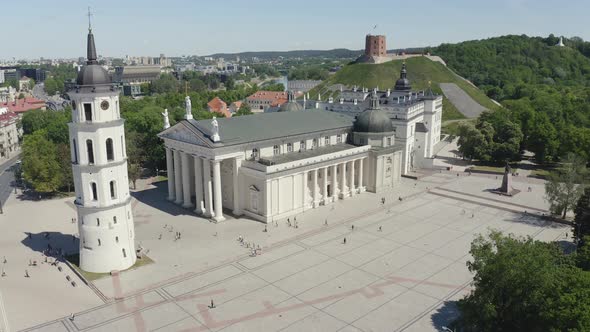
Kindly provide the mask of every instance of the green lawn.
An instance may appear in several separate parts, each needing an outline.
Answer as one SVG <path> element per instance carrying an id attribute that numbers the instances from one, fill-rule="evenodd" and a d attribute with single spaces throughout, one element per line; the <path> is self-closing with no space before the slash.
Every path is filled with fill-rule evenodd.
<path id="1" fill-rule="evenodd" d="M 66 258 L 74 268 L 78 272 L 88 281 L 93 281 L 110 275 L 110 273 L 94 273 L 85 271 L 79 268 L 79 254 L 74 254 L 72 255 L 66 256 Z M 143 258 L 138 258 L 135 264 L 125 271 L 133 270 L 142 266 L 150 264 L 154 262 L 152 259 L 145 255 L 141 257 Z"/>

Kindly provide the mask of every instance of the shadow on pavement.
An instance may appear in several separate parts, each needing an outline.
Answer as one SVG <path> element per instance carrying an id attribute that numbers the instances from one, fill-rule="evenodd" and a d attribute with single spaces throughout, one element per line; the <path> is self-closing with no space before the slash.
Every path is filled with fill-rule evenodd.
<path id="1" fill-rule="evenodd" d="M 50 253 L 47 251 L 53 252 L 50 256 L 58 257 L 60 250 L 65 255 L 75 254 L 79 252 L 79 238 L 71 234 L 64 234 L 60 232 L 42 232 L 40 233 L 25 233 L 24 237 L 21 241 L 22 244 L 39 253 Z"/>
<path id="2" fill-rule="evenodd" d="M 453 329 L 453 322 L 461 315 L 456 304 L 456 301 L 444 301 L 443 305 L 434 312 L 431 316 L 431 320 L 434 327 L 439 331 L 445 331 L 444 327 L 448 328 Z"/>
<path id="3" fill-rule="evenodd" d="M 156 209 L 174 216 L 181 215 L 195 215 L 193 211 L 195 208 L 183 208 L 173 202 L 167 200 L 168 193 L 167 192 L 167 181 L 160 181 L 152 183 L 154 187 L 140 191 L 134 191 L 129 194 L 139 201 Z M 194 196 L 192 199 L 194 205 Z"/>

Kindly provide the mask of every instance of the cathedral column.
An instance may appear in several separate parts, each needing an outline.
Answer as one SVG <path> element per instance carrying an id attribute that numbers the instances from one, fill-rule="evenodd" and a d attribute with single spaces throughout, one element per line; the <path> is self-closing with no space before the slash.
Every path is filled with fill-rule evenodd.
<path id="1" fill-rule="evenodd" d="M 195 182 L 195 192 L 196 200 L 194 213 L 201 214 L 204 212 L 203 209 L 203 177 L 202 162 L 200 157 L 194 155 L 194 160 Z"/>
<path id="2" fill-rule="evenodd" d="M 190 166 L 189 155 L 183 152 L 181 155 L 182 165 L 182 176 L 183 198 L 183 203 L 182 207 L 187 208 L 192 207 L 191 196 L 191 187 Z"/>
<path id="3" fill-rule="evenodd" d="M 208 159 L 202 158 L 203 168 L 204 183 L 204 187 L 205 207 L 204 216 L 209 217 L 213 216 L 212 210 L 213 200 L 212 192 L 211 173 L 210 162 Z"/>
<path id="4" fill-rule="evenodd" d="M 212 161 L 213 165 L 213 172 L 214 196 L 215 194 L 214 203 L 214 211 L 215 209 L 214 219 L 219 222 L 225 220 L 223 216 L 223 205 L 221 187 L 221 178 L 220 165 L 221 161 L 219 160 Z"/>
<path id="5" fill-rule="evenodd" d="M 236 157 L 233 161 L 233 211 L 234 215 L 238 216 L 242 214 L 239 199 L 239 169 L 241 165 L 241 159 Z"/>
<path id="6" fill-rule="evenodd" d="M 358 180 L 359 190 L 360 192 L 364 192 L 365 190 L 363 180 L 363 174 L 364 176 L 363 170 L 363 166 L 365 158 L 361 158 L 359 161 L 359 171 Z"/>
<path id="7" fill-rule="evenodd" d="M 316 207 L 318 204 L 319 203 L 318 194 L 318 169 L 316 169 L 312 171 L 312 180 L 313 178 L 312 187 L 313 203 L 313 207 Z"/>
<path id="8" fill-rule="evenodd" d="M 328 167 L 325 167 L 321 170 L 323 170 L 323 188 L 322 193 L 324 205 L 327 205 L 329 202 L 327 186 L 328 188 Z"/>
<path id="9" fill-rule="evenodd" d="M 168 200 L 173 201 L 175 200 L 175 175 L 173 161 L 173 152 L 170 148 L 166 148 L 167 173 L 168 179 Z"/>
<path id="10" fill-rule="evenodd" d="M 346 163 L 341 163 L 340 166 L 340 187 L 341 185 L 340 192 L 340 197 L 341 199 L 345 199 L 346 197 Z"/>
<path id="11" fill-rule="evenodd" d="M 305 210 L 307 207 L 307 189 L 308 175 L 308 171 L 304 171 L 303 174 L 302 193 L 303 198 L 301 199 L 303 200 L 302 205 L 303 210 Z"/>
<path id="12" fill-rule="evenodd" d="M 356 194 L 355 185 L 355 160 L 353 160 L 349 162 L 350 166 L 349 178 L 350 186 L 349 184 L 350 190 L 350 195 L 351 197 L 355 195 Z"/>
<path id="13" fill-rule="evenodd" d="M 331 199 L 335 202 L 337 201 L 338 197 L 338 189 L 337 170 L 337 165 L 332 165 L 332 182 L 331 187 L 332 191 L 332 195 Z"/>
<path id="14" fill-rule="evenodd" d="M 175 199 L 176 197 L 175 203 L 180 205 L 183 201 L 182 179 L 181 168 L 182 170 L 180 151 L 176 150 L 173 151 L 174 157 L 174 168 L 175 190 Z"/>

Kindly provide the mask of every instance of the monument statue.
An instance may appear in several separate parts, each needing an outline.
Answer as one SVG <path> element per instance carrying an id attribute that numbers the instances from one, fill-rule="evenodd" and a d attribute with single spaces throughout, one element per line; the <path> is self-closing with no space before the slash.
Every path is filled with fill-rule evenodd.
<path id="1" fill-rule="evenodd" d="M 163 115 L 164 119 L 164 124 L 163 128 L 166 129 L 168 129 L 170 126 L 168 110 L 166 108 L 164 112 L 165 113 L 160 113 Z"/>
<path id="2" fill-rule="evenodd" d="M 508 162 L 509 161 L 506 161 L 502 183 L 501 187 L 491 191 L 493 192 L 502 195 L 509 196 L 513 196 L 519 193 L 521 191 L 512 187 L 512 170 Z"/>
<path id="3" fill-rule="evenodd" d="M 212 133 L 211 137 L 213 141 L 213 142 L 217 142 L 220 140 L 219 129 L 219 125 L 217 119 L 216 121 L 216 117 L 213 117 L 211 124 L 212 126 Z"/>
<path id="4" fill-rule="evenodd" d="M 192 112 L 192 106 L 191 101 L 189 96 L 186 96 L 185 99 L 185 119 L 189 120 L 192 119 L 193 119 Z"/>

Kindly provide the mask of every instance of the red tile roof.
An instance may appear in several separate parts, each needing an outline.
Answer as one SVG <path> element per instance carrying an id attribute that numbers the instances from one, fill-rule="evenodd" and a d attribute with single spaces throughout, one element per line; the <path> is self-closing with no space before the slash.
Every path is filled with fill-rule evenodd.
<path id="1" fill-rule="evenodd" d="M 243 102 L 241 101 L 236 101 L 232 103 L 231 102 L 230 108 L 232 107 L 237 111 L 242 106 Z"/>
<path id="2" fill-rule="evenodd" d="M 216 97 L 207 103 L 209 112 L 214 112 L 222 114 L 226 117 L 231 117 L 231 113 L 228 109 L 226 103 L 218 97 Z"/>
<path id="3" fill-rule="evenodd" d="M 248 97 L 247 96 L 247 101 L 252 102 L 254 101 L 257 102 L 267 101 L 270 102 L 270 106 L 278 106 L 288 101 L 288 96 L 287 92 L 267 91 L 259 91 Z"/>
<path id="4" fill-rule="evenodd" d="M 18 116 L 16 113 L 9 111 L 6 112 L 1 114 L 0 115 L 0 127 L 3 127 L 7 125 L 18 118 Z"/>
<path id="5" fill-rule="evenodd" d="M 0 107 L 6 107 L 11 111 L 17 113 L 23 113 L 30 110 L 46 107 L 46 105 L 44 101 L 31 97 L 27 97 L 11 102 L 0 103 Z"/>

